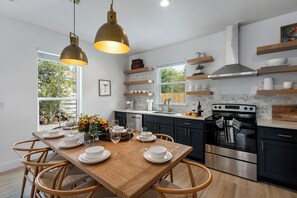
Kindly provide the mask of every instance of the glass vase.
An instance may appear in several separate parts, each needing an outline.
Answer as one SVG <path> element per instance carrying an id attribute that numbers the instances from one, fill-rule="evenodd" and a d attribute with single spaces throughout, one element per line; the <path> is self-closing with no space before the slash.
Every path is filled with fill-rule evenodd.
<path id="1" fill-rule="evenodd" d="M 84 134 L 84 143 L 91 143 L 91 137 L 88 132 L 83 132 Z"/>

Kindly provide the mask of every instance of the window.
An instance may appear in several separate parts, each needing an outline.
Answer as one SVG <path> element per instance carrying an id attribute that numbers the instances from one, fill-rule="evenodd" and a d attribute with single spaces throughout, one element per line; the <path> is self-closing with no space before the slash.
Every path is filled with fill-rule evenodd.
<path id="1" fill-rule="evenodd" d="M 163 103 L 164 103 L 165 99 L 171 98 L 171 103 L 180 104 L 185 103 L 185 90 L 186 70 L 185 63 L 178 63 L 176 64 L 172 64 L 158 67 L 159 83 L 160 81 L 159 88 L 159 101 Z"/>
<path id="2" fill-rule="evenodd" d="M 61 126 L 66 125 L 68 121 L 76 122 L 78 112 L 79 102 L 79 69 L 78 67 L 61 63 L 58 56 L 43 52 L 38 52 L 38 100 L 39 111 L 38 130 L 44 130 L 51 129 L 60 125 L 61 123 Z M 60 118 L 60 124 L 59 121 L 59 116 Z"/>

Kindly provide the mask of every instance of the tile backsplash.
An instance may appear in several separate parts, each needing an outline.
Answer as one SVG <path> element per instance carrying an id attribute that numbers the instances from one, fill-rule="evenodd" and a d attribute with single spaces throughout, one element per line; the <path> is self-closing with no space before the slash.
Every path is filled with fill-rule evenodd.
<path id="1" fill-rule="evenodd" d="M 284 104 L 288 105 L 293 104 L 297 104 L 297 97 L 294 95 L 284 95 L 266 96 L 243 94 L 231 94 L 221 95 L 217 94 L 210 96 L 186 96 L 187 105 L 170 105 L 174 112 L 181 112 L 192 111 L 193 106 L 197 107 L 199 100 L 204 111 L 202 114 L 203 116 L 207 116 L 211 115 L 211 105 L 216 103 L 249 104 L 257 106 L 257 117 L 264 119 L 271 119 L 272 115 L 272 105 L 280 105 Z M 134 97 L 135 103 L 135 110 L 147 110 L 147 105 L 146 101 L 147 97 Z M 160 110 L 160 107 L 167 111 L 167 108 L 162 105 L 157 104 L 154 100 L 153 110 Z"/>

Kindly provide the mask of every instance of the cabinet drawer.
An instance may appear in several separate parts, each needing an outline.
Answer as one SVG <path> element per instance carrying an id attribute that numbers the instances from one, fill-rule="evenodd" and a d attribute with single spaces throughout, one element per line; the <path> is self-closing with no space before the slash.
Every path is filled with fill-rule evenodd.
<path id="1" fill-rule="evenodd" d="M 126 113 L 120 112 L 115 112 L 115 118 L 118 119 L 126 119 Z"/>
<path id="2" fill-rule="evenodd" d="M 144 115 L 144 121 L 147 122 L 162 124 L 169 125 L 173 125 L 174 123 L 174 119 L 169 117 L 158 116 Z"/>
<path id="3" fill-rule="evenodd" d="M 284 141 L 297 142 L 297 130 L 284 129 L 280 128 L 261 127 L 260 127 L 259 128 L 260 138 L 270 139 L 275 140 L 280 140 Z"/>
<path id="4" fill-rule="evenodd" d="M 188 119 L 176 119 L 175 122 L 175 126 L 186 127 L 188 128 L 203 129 L 203 123 L 205 122 L 201 121 Z"/>

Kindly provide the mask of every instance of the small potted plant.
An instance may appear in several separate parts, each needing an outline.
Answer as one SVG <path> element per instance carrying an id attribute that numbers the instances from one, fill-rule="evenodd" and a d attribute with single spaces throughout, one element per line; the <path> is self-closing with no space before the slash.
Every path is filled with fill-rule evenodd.
<path id="1" fill-rule="evenodd" d="M 194 74 L 203 74 L 203 71 L 204 65 L 200 64 L 198 64 L 195 69 L 196 69 L 196 73 Z"/>

